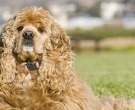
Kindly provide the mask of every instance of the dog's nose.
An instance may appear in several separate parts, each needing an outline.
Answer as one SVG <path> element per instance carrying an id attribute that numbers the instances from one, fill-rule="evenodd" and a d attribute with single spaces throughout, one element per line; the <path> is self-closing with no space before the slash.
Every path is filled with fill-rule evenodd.
<path id="1" fill-rule="evenodd" d="M 32 31 L 25 31 L 22 36 L 23 36 L 24 39 L 31 40 L 33 39 L 34 35 Z"/>

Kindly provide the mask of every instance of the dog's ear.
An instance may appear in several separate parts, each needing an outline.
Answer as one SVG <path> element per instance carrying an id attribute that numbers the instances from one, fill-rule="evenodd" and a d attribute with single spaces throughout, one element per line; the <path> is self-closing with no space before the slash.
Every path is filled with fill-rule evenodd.
<path id="1" fill-rule="evenodd" d="M 15 18 L 11 18 L 13 19 L 8 20 L 6 24 L 5 23 L 1 30 L 0 41 L 2 48 L 2 53 L 0 55 L 0 83 L 5 83 L 9 82 L 8 83 L 13 81 L 15 77 L 16 71 L 16 64 L 15 59 L 12 53 L 12 49 L 14 45 L 15 37 L 13 30 L 12 30 Z"/>
<path id="2" fill-rule="evenodd" d="M 51 42 L 53 49 L 56 49 L 60 51 L 60 52 L 68 50 L 70 50 L 71 46 L 70 42 L 70 38 L 69 37 L 58 24 L 54 22 L 51 26 L 51 35 L 50 39 L 51 37 Z"/>
<path id="3" fill-rule="evenodd" d="M 15 32 L 13 32 L 13 27 L 16 17 L 16 16 L 8 20 L 6 24 L 4 24 L 3 28 L 2 26 L 1 36 L 1 40 L 3 44 L 4 49 L 5 48 L 9 48 L 12 49 L 14 45 L 15 37 Z"/>

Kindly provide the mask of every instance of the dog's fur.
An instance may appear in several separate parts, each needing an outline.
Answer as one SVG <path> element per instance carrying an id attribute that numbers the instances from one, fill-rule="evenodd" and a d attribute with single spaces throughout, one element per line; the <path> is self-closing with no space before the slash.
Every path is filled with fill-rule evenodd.
<path id="1" fill-rule="evenodd" d="M 16 16 L 8 21 L 3 27 L 1 32 L 1 36 L 3 45 L 2 49 L 3 53 L 1 54 L 0 61 L 0 110 L 115 110 L 126 110 L 131 103 L 128 104 L 127 101 L 107 99 L 107 101 L 102 101 L 97 98 L 92 92 L 89 88 L 79 77 L 72 68 L 72 64 L 74 60 L 74 55 L 71 50 L 70 38 L 66 34 L 62 29 L 53 19 L 48 12 L 41 8 L 31 7 L 27 7 L 29 8 L 25 8 L 16 14 Z M 27 30 L 32 32 L 34 36 L 31 43 L 32 44 L 27 44 L 24 40 L 23 35 Z M 28 70 L 24 68 L 24 64 L 30 63 L 34 63 L 38 61 L 40 65 L 38 70 Z M 28 47 L 30 45 L 32 48 L 32 50 L 25 50 L 24 47 Z"/>

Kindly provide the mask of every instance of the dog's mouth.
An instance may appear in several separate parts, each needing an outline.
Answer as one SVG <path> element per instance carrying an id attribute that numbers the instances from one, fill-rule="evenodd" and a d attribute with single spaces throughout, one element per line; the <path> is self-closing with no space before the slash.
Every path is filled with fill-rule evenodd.
<path id="1" fill-rule="evenodd" d="M 23 63 L 21 64 L 22 68 L 24 68 L 26 70 L 33 71 L 34 70 L 38 70 L 40 66 L 41 62 L 35 62 L 33 63 Z"/>
<path id="2" fill-rule="evenodd" d="M 28 63 L 29 64 L 35 63 L 36 62 L 40 62 L 42 55 L 42 53 L 37 53 L 34 48 L 35 48 L 34 45 L 35 44 L 27 45 L 29 44 L 26 45 L 23 41 L 23 43 L 19 51 L 18 52 L 14 51 L 15 58 L 17 58 L 17 61 L 21 63 L 24 62 Z"/>
<path id="3" fill-rule="evenodd" d="M 43 51 L 38 52 L 40 51 L 38 51 L 39 47 L 34 46 L 36 45 L 34 39 L 22 39 L 20 43 L 19 41 L 17 42 L 16 40 L 14 51 L 13 52 L 17 61 L 17 62 L 22 63 L 32 64 L 36 62 L 40 62 L 41 60 L 41 56 L 42 58 Z"/>
<path id="4" fill-rule="evenodd" d="M 21 64 L 22 68 L 24 68 L 26 70 L 33 71 L 34 70 L 38 70 L 39 68 L 40 67 L 42 54 L 36 54 L 34 51 L 34 47 L 32 46 L 27 45 L 23 45 L 22 48 L 23 49 L 21 53 L 15 53 L 16 57 L 15 57 L 18 63 Z"/>

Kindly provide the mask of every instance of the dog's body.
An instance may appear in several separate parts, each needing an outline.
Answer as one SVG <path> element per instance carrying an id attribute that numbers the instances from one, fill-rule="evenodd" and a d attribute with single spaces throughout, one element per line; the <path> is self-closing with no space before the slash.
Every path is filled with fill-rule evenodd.
<path id="1" fill-rule="evenodd" d="M 2 41 L 3 45 L 2 52 L 0 59 L 0 110 L 61 110 L 120 110 L 126 110 L 128 107 L 124 104 L 120 104 L 123 106 L 114 106 L 118 104 L 107 102 L 101 102 L 98 98 L 94 96 L 92 92 L 86 84 L 79 77 L 72 68 L 72 64 L 74 59 L 74 55 L 71 50 L 70 39 L 59 26 L 54 21 L 47 11 L 46 11 L 41 8 L 30 7 L 24 9 L 18 13 L 15 17 L 9 20 L 3 28 L 1 34 Z"/>

